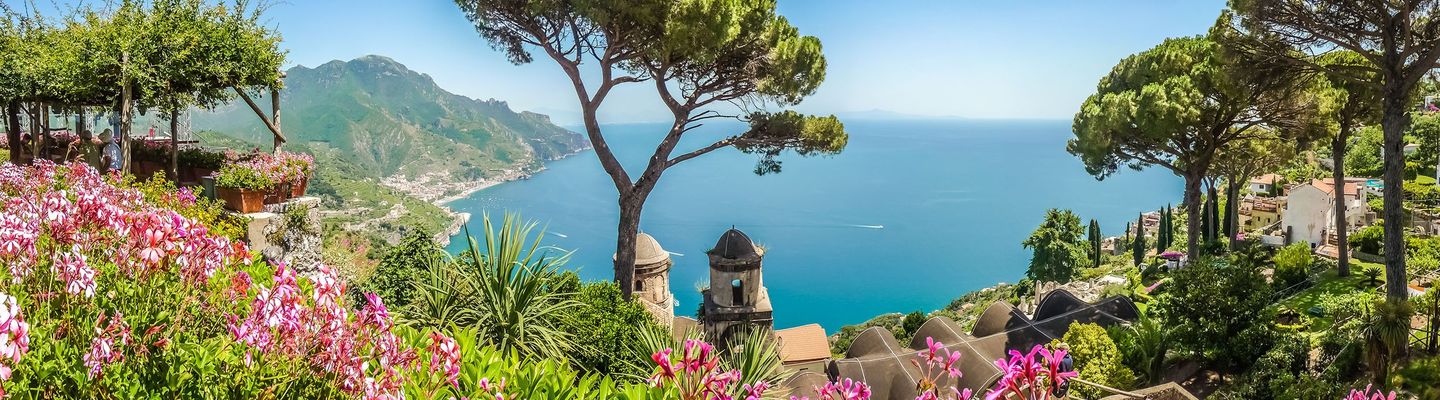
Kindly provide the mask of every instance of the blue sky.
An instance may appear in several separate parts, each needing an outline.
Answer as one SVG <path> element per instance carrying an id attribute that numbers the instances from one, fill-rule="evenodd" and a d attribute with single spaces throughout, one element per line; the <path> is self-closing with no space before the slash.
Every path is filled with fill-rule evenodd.
<path id="1" fill-rule="evenodd" d="M 981 118 L 1022 118 L 1069 119 L 1098 81 L 1122 57 L 1149 48 L 1167 37 L 1201 34 L 1212 25 L 1224 4 L 1224 0 L 1064 0 L 1042 1 L 979 0 L 780 0 L 780 11 L 806 34 L 820 37 L 830 66 L 825 84 L 798 109 L 813 113 L 845 113 L 878 109 L 915 115 Z M 577 108 L 573 91 L 558 67 L 542 58 L 532 65 L 514 66 L 487 45 L 450 0 L 290 0 L 273 4 L 265 18 L 283 34 L 290 64 L 313 66 L 335 59 L 347 60 L 369 54 L 385 55 L 433 77 L 442 87 L 464 96 L 507 100 L 515 108 L 552 114 L 560 122 L 573 121 Z M 666 117 L 650 86 L 633 85 L 612 95 L 601 116 L 613 122 L 655 121 Z"/>

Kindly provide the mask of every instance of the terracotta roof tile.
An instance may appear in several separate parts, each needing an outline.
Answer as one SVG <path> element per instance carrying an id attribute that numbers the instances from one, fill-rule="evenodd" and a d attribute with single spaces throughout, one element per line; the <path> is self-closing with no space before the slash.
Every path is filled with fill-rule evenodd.
<path id="1" fill-rule="evenodd" d="M 774 331 L 778 343 L 781 361 L 787 363 L 820 360 L 831 357 L 828 339 L 822 327 L 817 324 L 809 324 L 791 328 Z"/>

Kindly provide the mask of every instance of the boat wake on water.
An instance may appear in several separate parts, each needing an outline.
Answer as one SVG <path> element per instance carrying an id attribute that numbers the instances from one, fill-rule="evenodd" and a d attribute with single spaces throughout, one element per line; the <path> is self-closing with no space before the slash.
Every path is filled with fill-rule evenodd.
<path id="1" fill-rule="evenodd" d="M 845 226 L 851 227 L 869 229 L 884 229 L 884 225 L 867 225 L 853 224 L 850 224 Z"/>
<path id="2" fill-rule="evenodd" d="M 568 238 L 568 235 L 562 234 L 563 233 L 551 232 L 546 232 L 548 233 L 555 236 L 562 238 Z"/>

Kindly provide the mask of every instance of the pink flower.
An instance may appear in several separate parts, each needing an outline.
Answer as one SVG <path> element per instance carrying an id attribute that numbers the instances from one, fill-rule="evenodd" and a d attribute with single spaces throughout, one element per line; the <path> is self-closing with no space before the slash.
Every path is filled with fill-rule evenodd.
<path id="1" fill-rule="evenodd" d="M 987 400 L 1001 399 L 1012 395 L 1019 398 L 1034 399 L 1050 399 L 1054 388 L 1077 375 L 1075 371 L 1059 372 L 1059 366 L 1065 355 L 1064 351 L 1053 352 L 1037 344 L 1027 355 L 1011 349 L 1009 360 L 1003 359 L 996 360 L 995 364 L 1003 373 L 1002 377 L 986 395 Z M 1037 361 L 1036 355 L 1043 357 L 1044 361 Z"/>
<path id="2" fill-rule="evenodd" d="M 121 350 L 116 346 L 117 341 L 121 346 L 130 344 L 131 331 L 128 325 L 124 322 L 121 314 L 116 313 L 102 329 L 101 325 L 107 321 L 103 313 L 96 325 L 96 335 L 92 340 L 91 349 L 83 357 L 84 363 L 89 369 L 87 376 L 93 380 L 101 374 L 105 366 L 123 361 L 124 356 Z"/>
<path id="3" fill-rule="evenodd" d="M 432 340 L 432 344 L 429 350 L 431 353 L 430 372 L 435 373 L 442 373 L 448 383 L 454 387 L 458 388 L 459 384 L 458 380 L 460 372 L 460 356 L 459 349 L 454 339 L 437 332 L 432 332 L 430 336 Z"/>
<path id="4" fill-rule="evenodd" d="M 70 251 L 59 254 L 58 258 L 52 266 L 52 270 L 61 281 L 65 283 L 66 293 L 82 295 L 87 298 L 94 297 L 96 286 L 96 271 L 87 265 L 86 257 L 80 253 L 79 245 L 74 245 Z"/>
<path id="5" fill-rule="evenodd" d="M 1367 385 L 1364 391 L 1352 390 L 1344 400 L 1394 400 L 1397 396 L 1396 392 L 1392 391 L 1387 394 L 1379 389 L 1375 389 L 1372 394 L 1372 385 Z"/>
<path id="6" fill-rule="evenodd" d="M 22 313 L 14 297 L 0 292 L 0 381 L 9 380 L 11 376 L 13 367 L 29 349 L 29 337 L 28 333 L 29 325 L 24 321 Z"/>

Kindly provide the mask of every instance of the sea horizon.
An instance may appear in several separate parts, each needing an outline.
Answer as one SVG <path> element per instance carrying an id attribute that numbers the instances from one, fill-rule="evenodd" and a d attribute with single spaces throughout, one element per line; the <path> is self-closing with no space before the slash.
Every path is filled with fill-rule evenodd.
<path id="1" fill-rule="evenodd" d="M 1180 200 L 1180 179 L 1165 171 L 1125 171 L 1098 182 L 1063 147 L 1070 136 L 1069 121 L 1048 119 L 861 119 L 846 122 L 852 140 L 846 152 L 835 156 L 806 158 L 786 154 L 781 174 L 758 177 L 751 172 L 755 158 L 730 148 L 668 170 L 645 208 L 640 231 L 653 235 L 672 256 L 671 288 L 678 302 L 676 316 L 694 316 L 708 269 L 704 254 L 731 225 L 745 232 L 768 250 L 763 276 L 773 307 L 777 329 L 819 322 L 828 334 L 883 314 L 938 310 L 964 293 L 1023 278 L 1030 252 L 1020 245 L 1051 207 L 1073 209 L 1085 222 L 1096 217 L 1107 237 L 1117 235 L 1140 213 Z M 476 233 L 484 213 L 494 218 L 513 211 L 547 229 L 541 243 L 573 252 L 569 267 L 586 280 L 611 280 L 617 216 L 614 188 L 596 160 L 593 150 L 546 163 L 546 169 L 530 178 L 495 185 L 448 204 L 457 212 L 471 212 L 470 231 Z M 608 143 L 629 170 L 640 171 L 664 126 L 647 123 L 605 124 Z M 693 148 L 744 127 L 738 124 L 711 125 L 696 131 L 679 149 Z M 449 250 L 462 249 L 465 240 L 452 240 Z"/>

